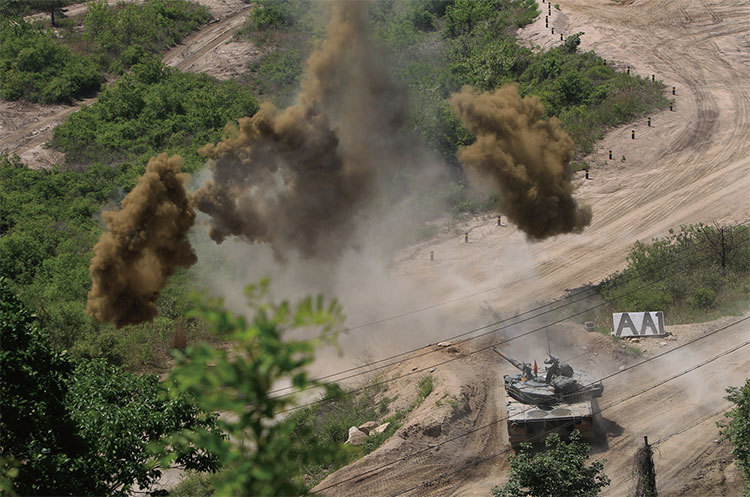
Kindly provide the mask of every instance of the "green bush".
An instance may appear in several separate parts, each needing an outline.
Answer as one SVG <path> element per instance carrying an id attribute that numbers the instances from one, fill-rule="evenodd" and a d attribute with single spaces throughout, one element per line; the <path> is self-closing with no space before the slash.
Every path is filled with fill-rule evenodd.
<path id="1" fill-rule="evenodd" d="M 0 341 L 3 345 L 0 357 L 0 459 L 18 462 L 17 473 L 12 483 L 13 490 L 20 495 L 129 495 L 131 487 L 137 483 L 143 490 L 150 487 L 161 477 L 161 468 L 146 463 L 153 459 L 146 446 L 182 429 L 189 434 L 197 429 L 214 433 L 216 417 L 199 411 L 196 405 L 185 394 L 168 398 L 165 388 L 155 375 L 137 376 L 102 361 L 73 361 L 68 354 L 54 350 L 45 330 L 40 328 L 33 316 L 13 293 L 4 278 L 0 277 Z M 198 451 L 188 443 L 177 463 L 191 469 L 203 471 L 216 469 L 216 459 L 209 451 Z"/>
<path id="2" fill-rule="evenodd" d="M 418 396 L 420 402 L 424 400 L 433 390 L 434 386 L 433 385 L 433 381 L 431 376 L 426 376 L 419 381 L 418 385 L 419 393 L 419 398 Z"/>
<path id="3" fill-rule="evenodd" d="M 143 3 L 121 3 L 113 7 L 103 0 L 89 2 L 84 23 L 85 28 L 83 38 L 88 42 L 90 51 L 99 55 L 99 59 L 105 70 L 118 73 L 137 63 L 144 54 L 161 52 L 176 44 L 188 34 L 209 21 L 211 17 L 207 8 L 184 0 L 147 0 Z"/>
<path id="4" fill-rule="evenodd" d="M 252 26 L 256 29 L 260 30 L 272 28 L 279 28 L 283 26 L 292 24 L 294 20 L 288 11 L 283 8 L 289 3 L 282 0 L 263 0 L 252 10 L 249 19 Z"/>
<path id="5" fill-rule="evenodd" d="M 98 90 L 103 80 L 92 58 L 75 54 L 55 39 L 54 33 L 22 20 L 0 19 L 0 97 L 6 100 L 14 100 L 22 98 L 41 103 L 57 103 L 70 102 L 74 99 Z"/>
<path id="6" fill-rule="evenodd" d="M 717 423 L 721 430 L 722 438 L 730 441 L 733 445 L 732 454 L 739 467 L 742 471 L 745 479 L 743 497 L 750 496 L 750 379 L 746 379 L 743 386 L 727 388 L 727 399 L 734 404 L 733 408 L 725 414 L 725 420 Z"/>
<path id="7" fill-rule="evenodd" d="M 68 163 L 87 163 L 94 162 L 111 163 L 135 161 L 139 167 L 134 173 L 140 173 L 148 158 L 159 152 L 182 153 L 186 161 L 185 169 L 192 171 L 203 164 L 195 151 L 206 143 L 219 141 L 225 124 L 240 117 L 253 115 L 259 106 L 251 94 L 233 81 L 219 82 L 205 75 L 184 73 L 166 67 L 155 57 L 150 57 L 133 67 L 133 71 L 105 89 L 95 103 L 89 107 L 85 106 L 54 130 L 52 145 L 66 153 Z"/>
<path id="8" fill-rule="evenodd" d="M 707 309 L 711 308 L 714 304 L 716 300 L 716 292 L 708 288 L 696 288 L 693 293 L 691 297 L 689 302 L 692 307 L 700 309 Z"/>
<path id="9" fill-rule="evenodd" d="M 750 245 L 750 236 L 745 226 L 724 226 L 726 239 L 732 240 L 723 275 L 720 254 L 713 252 L 706 236 L 719 236 L 715 229 L 699 225 L 682 227 L 680 231 L 663 238 L 655 239 L 650 243 L 637 242 L 631 249 L 628 259 L 628 265 L 624 270 L 613 275 L 597 286 L 604 299 L 615 301 L 607 306 L 612 313 L 627 310 L 649 311 L 664 310 L 667 324 L 696 321 L 744 311 L 747 307 L 747 297 L 742 287 L 750 278 L 750 272 L 743 259 Z"/>
<path id="10" fill-rule="evenodd" d="M 590 465 L 586 465 L 590 448 L 576 429 L 571 435 L 569 443 L 562 441 L 557 433 L 553 433 L 545 439 L 545 450 L 535 454 L 530 443 L 523 443 L 518 454 L 509 456 L 510 471 L 508 481 L 501 487 L 492 488 L 492 497 L 562 496 L 593 497 L 599 495 L 599 491 L 610 484 L 610 480 L 604 472 L 604 461 L 595 461 Z"/>

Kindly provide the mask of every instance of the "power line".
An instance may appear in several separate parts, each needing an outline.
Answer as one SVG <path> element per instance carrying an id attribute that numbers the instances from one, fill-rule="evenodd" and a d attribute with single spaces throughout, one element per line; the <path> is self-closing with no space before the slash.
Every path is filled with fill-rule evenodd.
<path id="1" fill-rule="evenodd" d="M 567 296 L 561 305 L 550 308 L 545 311 L 487 332 L 461 340 L 453 345 L 458 345 L 537 318 L 560 309 L 582 301 L 595 295 L 588 294 L 574 301 L 567 301 L 572 297 L 587 292 L 588 288 Z M 312 389 L 321 388 L 329 384 L 342 381 L 389 367 L 436 352 L 435 350 L 430 350 L 420 354 L 363 371 L 345 377 L 315 385 L 277 396 L 279 398 Z M 365 364 L 322 376 L 310 381 L 317 382 L 372 366 L 413 353 L 426 347 L 422 346 Z M 438 341 L 451 341 L 508 321 L 514 320 L 529 313 L 554 305 L 555 301 L 525 311 L 509 318 L 503 319 Z M 689 251 L 696 250 L 707 241 L 703 240 L 697 244 L 683 249 L 676 254 L 679 255 Z M 658 266 L 662 268 L 675 264 L 681 259 L 678 257 L 666 264 L 651 263 L 646 267 Z M 647 271 L 643 271 L 618 284 L 618 287 L 628 283 L 644 275 Z M 291 390 L 294 386 L 287 386 L 271 390 L 270 394 Z M 746 220 L 735 226 L 742 226 L 750 220 Z M 388 317 L 380 321 L 388 321 Z M 437 304 L 432 307 L 436 307 L 443 304 Z"/>
<path id="2" fill-rule="evenodd" d="M 678 435 L 687 431 L 718 415 L 728 411 L 734 408 L 734 405 L 730 405 L 728 406 L 713 412 L 710 414 L 702 418 L 698 421 L 676 432 L 674 432 L 652 443 L 652 445 L 656 445 L 664 442 L 673 436 Z"/>
<path id="3" fill-rule="evenodd" d="M 502 345 L 511 341 L 518 339 L 560 323 L 603 306 L 662 281 L 666 276 L 665 277 L 648 283 L 631 291 L 600 303 L 594 306 L 572 314 L 558 320 L 512 337 L 506 338 L 492 344 L 464 354 L 444 360 L 440 362 L 396 376 L 390 379 L 384 380 L 356 389 L 344 392 L 343 395 L 350 395 L 406 377 L 411 376 L 442 365 L 474 355 L 489 349 L 494 346 Z M 319 403 L 328 401 L 330 399 L 322 398 L 317 400 L 295 406 L 285 409 L 277 411 L 276 414 L 280 414 L 289 412 L 314 405 Z M 480 334 L 472 338 L 478 338 L 503 329 L 503 327 Z M 312 388 L 324 386 L 334 382 L 329 382 Z M 277 396 L 276 398 L 286 396 L 291 394 Z M 686 268 L 683 272 L 693 268 Z M 706 260 L 711 256 L 707 256 Z"/>
<path id="4" fill-rule="evenodd" d="M 317 490 L 318 492 L 329 489 L 355 479 L 378 471 L 415 456 L 464 437 L 476 432 L 493 426 L 508 419 L 508 415 L 488 424 L 472 429 L 443 441 L 412 453 L 398 458 L 390 462 Z M 624 373 L 649 362 L 665 356 L 701 340 L 705 339 L 740 323 L 749 320 L 750 316 L 748 316 L 684 343 L 678 346 L 605 376 L 584 386 L 589 386 L 599 382 L 605 381 L 613 377 Z M 743 343 L 743 344 L 698 365 L 689 370 L 646 389 L 632 396 L 628 397 L 609 405 L 605 408 L 599 410 L 597 413 L 623 402 L 628 399 L 646 392 L 668 381 L 717 359 L 717 358 L 732 352 L 740 348 L 750 344 L 750 341 Z M 533 407 L 520 412 L 533 409 Z"/>

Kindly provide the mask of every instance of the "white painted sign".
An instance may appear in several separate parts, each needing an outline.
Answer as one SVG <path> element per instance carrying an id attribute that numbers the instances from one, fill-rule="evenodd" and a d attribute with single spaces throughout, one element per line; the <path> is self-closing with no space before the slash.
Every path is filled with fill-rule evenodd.
<path id="1" fill-rule="evenodd" d="M 663 313 L 662 311 L 652 311 L 650 312 L 635 312 L 613 313 L 613 335 L 620 337 L 647 336 L 665 336 Z"/>

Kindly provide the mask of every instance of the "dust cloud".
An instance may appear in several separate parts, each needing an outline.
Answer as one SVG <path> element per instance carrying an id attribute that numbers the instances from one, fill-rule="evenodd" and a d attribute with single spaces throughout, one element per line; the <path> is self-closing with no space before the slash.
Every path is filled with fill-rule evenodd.
<path id="1" fill-rule="evenodd" d="M 181 172 L 182 161 L 181 157 L 162 154 L 149 160 L 145 172 L 135 187 L 123 200 L 121 210 L 103 212 L 103 218 L 109 230 L 103 233 L 95 246 L 90 268 L 92 287 L 88 295 L 87 312 L 98 321 L 113 322 L 117 328 L 150 320 L 158 314 L 155 303 L 167 279 L 179 267 L 190 267 L 197 259 L 186 236 L 196 219 L 184 186 L 190 176 Z"/>
<path id="2" fill-rule="evenodd" d="M 270 103 L 264 103 L 254 117 L 239 119 L 239 126 L 220 143 L 206 146 L 201 152 L 210 159 L 213 177 L 195 193 L 196 208 L 211 216 L 210 238 L 220 244 L 229 236 L 239 236 L 252 243 L 263 242 L 270 244 L 277 258 L 284 261 L 293 249 L 308 258 L 334 259 L 351 244 L 357 221 L 367 203 L 375 198 L 380 185 L 392 175 L 405 148 L 396 135 L 404 120 L 406 108 L 404 94 L 392 81 L 377 48 L 368 36 L 367 2 L 338 2 L 333 5 L 327 38 L 309 56 L 298 102 L 282 111 Z"/>
<path id="3" fill-rule="evenodd" d="M 476 184 L 489 184 L 492 191 L 499 195 L 498 208 L 531 239 L 536 241 L 564 233 L 579 233 L 590 224 L 592 215 L 590 207 L 578 205 L 573 196 L 572 173 L 568 165 L 574 154 L 573 141 L 561 128 L 556 118 L 541 120 L 545 110 L 537 97 L 520 97 L 517 85 L 506 85 L 492 92 L 477 93 L 473 88 L 466 86 L 450 97 L 450 104 L 467 128 L 477 136 L 476 142 L 460 150 L 458 156 L 469 178 Z"/>

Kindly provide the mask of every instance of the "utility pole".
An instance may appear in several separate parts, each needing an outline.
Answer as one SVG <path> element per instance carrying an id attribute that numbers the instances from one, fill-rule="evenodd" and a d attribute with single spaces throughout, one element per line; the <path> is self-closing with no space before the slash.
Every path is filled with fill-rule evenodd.
<path id="1" fill-rule="evenodd" d="M 635 497 L 657 497 L 657 493 L 655 477 L 655 470 L 653 460 L 653 454 L 651 445 L 649 445 L 647 436 L 644 436 L 644 446 L 638 449 L 636 456 L 636 470 L 638 479 L 636 484 Z"/>

